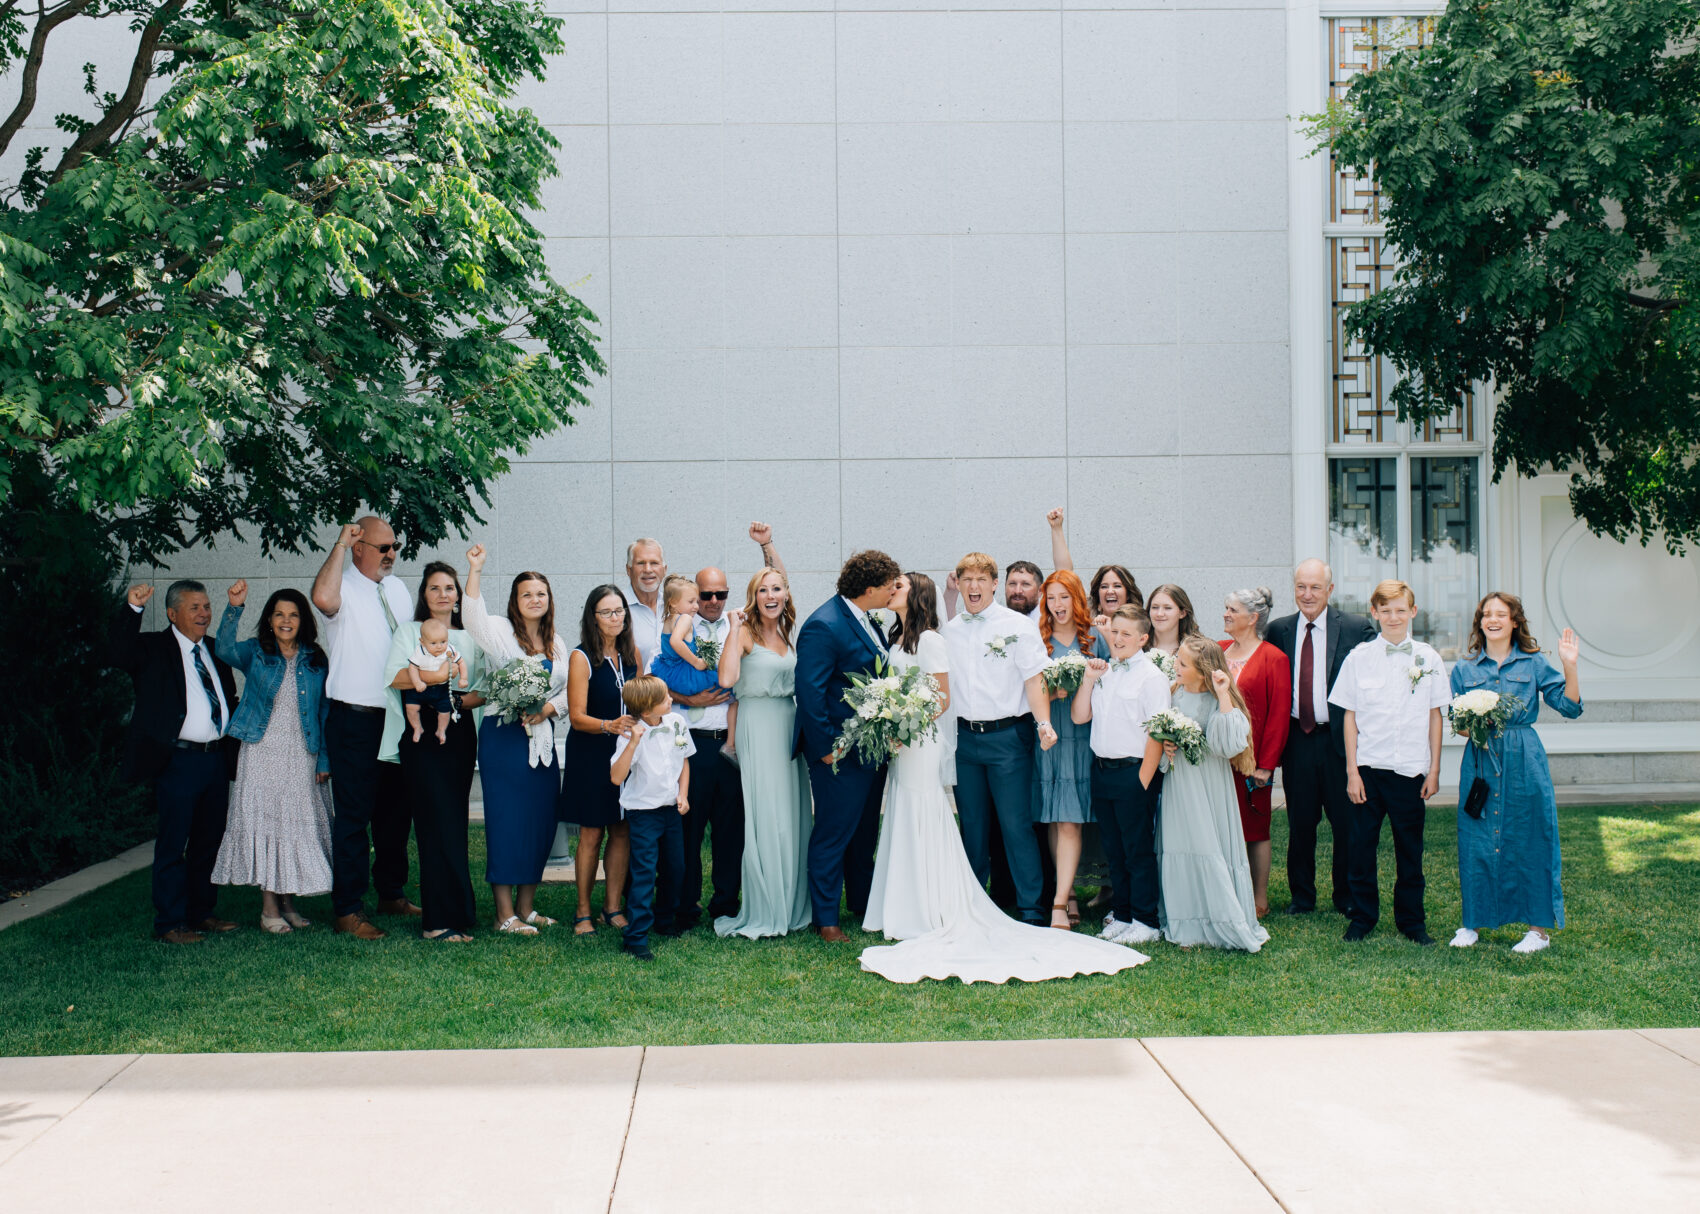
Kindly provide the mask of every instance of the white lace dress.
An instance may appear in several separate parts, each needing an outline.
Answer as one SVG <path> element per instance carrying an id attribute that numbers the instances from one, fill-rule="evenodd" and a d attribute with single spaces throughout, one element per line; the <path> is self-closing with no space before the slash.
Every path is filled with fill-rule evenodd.
<path id="1" fill-rule="evenodd" d="M 936 738 L 901 752 L 891 764 L 873 882 L 863 927 L 902 943 L 866 948 L 859 958 L 863 969 L 900 983 L 956 977 L 965 982 L 1037 981 L 1127 970 L 1150 959 L 1139 952 L 1083 934 L 1021 924 L 1000 910 L 976 881 L 941 779 L 941 762 L 946 750 Z M 949 673 L 944 639 L 930 631 L 921 636 L 916 656 L 892 648 L 891 662 L 898 669 L 919 664 L 931 674 Z"/>

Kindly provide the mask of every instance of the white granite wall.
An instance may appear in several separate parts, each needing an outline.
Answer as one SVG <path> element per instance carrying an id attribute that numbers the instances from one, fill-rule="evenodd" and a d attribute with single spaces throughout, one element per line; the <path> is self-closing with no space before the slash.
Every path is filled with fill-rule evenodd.
<path id="1" fill-rule="evenodd" d="M 566 52 L 523 97 L 560 139 L 563 176 L 549 185 L 539 221 L 555 268 L 598 312 L 610 372 L 576 426 L 537 445 L 498 486 L 485 541 L 499 592 L 521 567 L 548 572 L 570 618 L 591 586 L 616 572 L 630 537 L 659 535 L 676 570 L 724 564 L 738 588 L 757 558 L 743 531 L 754 517 L 772 522 L 805 611 L 827 596 L 840 560 L 858 547 L 882 546 L 908 566 L 941 572 L 970 547 L 1049 565 L 1045 509 L 1063 504 L 1079 566 L 1126 562 L 1144 586 L 1174 579 L 1191 588 L 1209 625 L 1226 588 L 1262 580 L 1281 590 L 1292 557 L 1289 441 L 1284 6 L 1236 2 L 1038 7 L 1034 0 L 946 8 L 932 0 L 781 1 L 723 10 L 683 0 L 550 0 L 563 16 Z M 258 591 L 309 580 L 317 558 L 271 562 L 231 544 L 181 557 L 172 568 L 222 584 L 246 573 Z"/>

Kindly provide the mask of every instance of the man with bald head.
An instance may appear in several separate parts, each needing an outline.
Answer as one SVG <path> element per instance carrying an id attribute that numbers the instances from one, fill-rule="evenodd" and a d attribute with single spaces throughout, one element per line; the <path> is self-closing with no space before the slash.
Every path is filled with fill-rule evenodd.
<path id="1" fill-rule="evenodd" d="M 335 813 L 332 829 L 333 903 L 336 931 L 369 940 L 386 934 L 368 920 L 364 900 L 369 881 L 377 886 L 379 914 L 417 916 L 422 912 L 403 893 L 408 871 L 407 846 L 411 817 L 400 779 L 400 767 L 378 760 L 385 718 L 386 692 L 382 671 L 397 623 L 412 618 L 413 605 L 405 585 L 392 572 L 400 546 L 389 524 L 373 515 L 345 525 L 313 582 L 312 602 L 325 618 L 329 669 L 326 686 L 329 708 L 325 731 Z"/>
<path id="2" fill-rule="evenodd" d="M 1287 869 L 1291 899 L 1286 914 L 1313 912 L 1317 903 L 1316 856 L 1319 823 L 1325 814 L 1332 832 L 1332 898 L 1337 911 L 1349 915 L 1351 903 L 1347 872 L 1350 849 L 1351 809 L 1346 793 L 1344 711 L 1330 703 L 1329 696 L 1347 655 L 1358 645 L 1377 636 L 1377 628 L 1366 618 L 1329 608 L 1333 590 L 1332 569 L 1318 557 L 1300 562 L 1294 573 L 1294 600 L 1299 611 L 1271 622 L 1264 638 L 1287 654 L 1291 664 L 1293 692 L 1290 727 L 1281 767 L 1289 826 Z"/>

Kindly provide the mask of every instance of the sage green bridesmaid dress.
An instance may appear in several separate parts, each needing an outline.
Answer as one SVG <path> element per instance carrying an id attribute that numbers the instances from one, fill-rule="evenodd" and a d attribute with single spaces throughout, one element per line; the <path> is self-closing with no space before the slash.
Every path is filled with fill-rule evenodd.
<path id="1" fill-rule="evenodd" d="M 778 936 L 809 927 L 812 915 L 807 878 L 807 853 L 812 824 L 812 803 L 805 761 L 793 755 L 795 651 L 782 656 L 758 644 L 742 660 L 736 691 L 738 704 L 736 746 L 745 810 L 745 844 L 742 865 L 742 901 L 739 915 L 718 918 L 714 924 L 717 935 L 756 938 Z"/>

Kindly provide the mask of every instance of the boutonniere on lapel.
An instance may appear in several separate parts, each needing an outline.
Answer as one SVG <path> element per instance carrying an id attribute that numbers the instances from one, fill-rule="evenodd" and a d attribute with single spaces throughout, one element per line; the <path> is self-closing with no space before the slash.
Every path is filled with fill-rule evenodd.
<path id="1" fill-rule="evenodd" d="M 1424 679 L 1438 673 L 1437 668 L 1426 666 L 1424 655 L 1418 654 L 1413 657 L 1412 665 L 1407 668 L 1406 675 L 1409 683 L 1410 693 L 1414 695 Z"/>
<path id="2" fill-rule="evenodd" d="M 1020 638 L 1018 634 L 1011 634 L 1006 636 L 994 638 L 986 643 L 987 654 L 995 658 L 1006 658 Z"/>
<path id="3" fill-rule="evenodd" d="M 687 730 L 676 720 L 672 726 L 672 731 L 674 746 L 681 749 L 685 747 L 690 741 Z"/>

